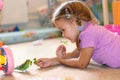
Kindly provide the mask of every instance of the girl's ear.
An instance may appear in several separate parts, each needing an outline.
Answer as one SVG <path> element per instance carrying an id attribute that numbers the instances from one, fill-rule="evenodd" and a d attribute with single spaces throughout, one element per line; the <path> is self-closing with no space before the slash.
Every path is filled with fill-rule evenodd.
<path id="1" fill-rule="evenodd" d="M 72 19 L 72 23 L 74 23 L 74 25 L 79 25 L 77 24 L 77 20 L 78 19 L 74 18 Z"/>

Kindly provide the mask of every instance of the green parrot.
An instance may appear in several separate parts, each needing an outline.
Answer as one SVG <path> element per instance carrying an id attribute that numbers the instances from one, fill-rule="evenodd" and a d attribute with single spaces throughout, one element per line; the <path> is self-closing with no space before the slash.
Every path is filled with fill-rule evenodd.
<path id="1" fill-rule="evenodd" d="M 27 59 L 24 63 L 16 67 L 15 66 L 15 70 L 25 71 L 32 65 L 32 61 L 29 59 Z"/>

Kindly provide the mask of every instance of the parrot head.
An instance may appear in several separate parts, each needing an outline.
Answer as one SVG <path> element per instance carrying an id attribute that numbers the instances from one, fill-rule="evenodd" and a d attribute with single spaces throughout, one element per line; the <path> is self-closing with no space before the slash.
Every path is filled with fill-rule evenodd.
<path id="1" fill-rule="evenodd" d="M 32 65 L 32 61 L 28 59 L 27 61 L 26 59 L 26 64 L 31 65 Z"/>

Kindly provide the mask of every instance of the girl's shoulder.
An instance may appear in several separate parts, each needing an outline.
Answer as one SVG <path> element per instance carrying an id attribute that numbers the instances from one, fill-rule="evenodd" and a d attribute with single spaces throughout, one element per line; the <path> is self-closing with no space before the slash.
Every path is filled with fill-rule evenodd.
<path id="1" fill-rule="evenodd" d="M 103 30 L 103 26 L 97 24 L 93 24 L 91 23 L 86 29 L 81 32 L 82 34 L 86 33 L 90 34 L 91 33 L 96 33 L 97 31 L 97 33 L 101 31 L 102 28 Z"/>

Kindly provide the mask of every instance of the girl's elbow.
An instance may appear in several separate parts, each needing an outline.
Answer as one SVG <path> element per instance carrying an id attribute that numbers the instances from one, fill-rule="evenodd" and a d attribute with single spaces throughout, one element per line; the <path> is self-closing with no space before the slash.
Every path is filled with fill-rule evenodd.
<path id="1" fill-rule="evenodd" d="M 85 64 L 81 64 L 77 66 L 81 69 L 83 69 L 87 68 L 88 65 Z"/>
<path id="2" fill-rule="evenodd" d="M 88 67 L 84 65 L 83 65 L 78 68 L 84 69 Z"/>

